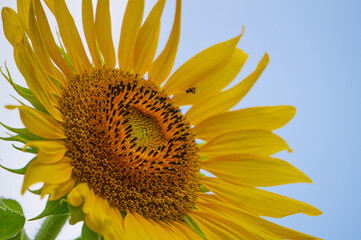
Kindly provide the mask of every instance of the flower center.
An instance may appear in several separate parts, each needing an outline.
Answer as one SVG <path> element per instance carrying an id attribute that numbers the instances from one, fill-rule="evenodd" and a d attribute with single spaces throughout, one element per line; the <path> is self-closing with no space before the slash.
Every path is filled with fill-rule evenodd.
<path id="1" fill-rule="evenodd" d="M 64 116 L 64 125 L 68 150 L 67 155 L 72 159 L 73 169 L 73 174 L 78 183 L 83 182 L 87 183 L 97 195 L 106 199 L 113 206 L 122 211 L 134 211 L 145 217 L 164 221 L 179 220 L 188 210 L 194 206 L 199 188 L 199 175 L 200 163 L 194 137 L 191 131 L 190 125 L 178 108 L 172 104 L 172 100 L 153 83 L 148 80 L 141 79 L 134 75 L 117 70 L 103 68 L 77 75 L 71 80 L 60 101 L 60 109 Z"/>

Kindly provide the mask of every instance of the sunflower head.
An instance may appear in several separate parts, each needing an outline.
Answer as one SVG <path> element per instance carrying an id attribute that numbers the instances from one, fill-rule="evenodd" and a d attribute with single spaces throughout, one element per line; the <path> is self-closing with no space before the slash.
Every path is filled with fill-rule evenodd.
<path id="1" fill-rule="evenodd" d="M 64 117 L 63 127 L 66 137 L 65 141 L 68 148 L 67 156 L 72 159 L 73 171 L 73 176 L 79 182 L 87 183 L 94 193 L 103 197 L 113 206 L 122 211 L 134 211 L 146 217 L 165 221 L 181 219 L 188 209 L 194 206 L 199 188 L 199 175 L 200 163 L 195 142 L 195 137 L 191 130 L 190 124 L 173 102 L 160 88 L 150 81 L 119 70 L 101 68 L 75 76 L 69 81 L 68 86 L 59 102 L 59 106 Z"/>
<path id="2" fill-rule="evenodd" d="M 267 66 L 269 59 L 267 52 L 254 71 L 233 87 L 225 90 L 239 73 L 247 59 L 247 54 L 236 47 L 243 33 L 231 39 L 208 48 L 190 59 L 171 75 L 178 46 L 180 31 L 181 1 L 176 0 L 174 24 L 165 48 L 155 58 L 160 28 L 160 20 L 166 0 L 158 0 L 143 22 L 144 0 L 129 0 L 125 11 L 117 52 L 112 39 L 109 0 L 98 0 L 95 14 L 91 0 L 82 0 L 83 28 L 86 44 L 82 42 L 77 28 L 64 0 L 19 1 L 17 12 L 9 8 L 3 8 L 2 13 L 5 35 L 14 48 L 15 61 L 28 86 L 23 88 L 13 82 L 10 75 L 3 74 L 14 88 L 32 106 L 6 106 L 10 109 L 18 109 L 25 128 L 21 130 L 5 126 L 18 135 L 5 140 L 15 140 L 24 143 L 23 150 L 37 155 L 26 167 L 22 193 L 35 183 L 42 182 L 41 196 L 49 195 L 49 200 L 66 199 L 71 208 L 71 224 L 83 219 L 86 227 L 108 239 L 316 239 L 311 236 L 282 227 L 267 221 L 263 217 L 282 217 L 297 213 L 320 215 L 319 210 L 305 203 L 257 188 L 297 182 L 312 182 L 308 177 L 288 163 L 269 156 L 284 150 L 292 151 L 286 142 L 272 131 L 285 125 L 296 114 L 292 106 L 259 107 L 230 111 L 248 92 Z M 45 4 L 56 18 L 60 35 L 58 43 L 54 38 L 44 10 Z M 82 219 L 75 218 L 80 210 Z M 183 106 L 191 106 L 187 112 Z M 206 176 L 200 170 L 210 173 Z"/>

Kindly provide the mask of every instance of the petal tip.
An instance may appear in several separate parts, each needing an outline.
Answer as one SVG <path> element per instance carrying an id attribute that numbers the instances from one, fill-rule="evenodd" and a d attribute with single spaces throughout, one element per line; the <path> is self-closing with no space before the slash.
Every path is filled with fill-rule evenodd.
<path id="1" fill-rule="evenodd" d="M 5 108 L 9 110 L 13 110 L 17 108 L 18 108 L 18 106 L 12 105 L 5 105 Z"/>

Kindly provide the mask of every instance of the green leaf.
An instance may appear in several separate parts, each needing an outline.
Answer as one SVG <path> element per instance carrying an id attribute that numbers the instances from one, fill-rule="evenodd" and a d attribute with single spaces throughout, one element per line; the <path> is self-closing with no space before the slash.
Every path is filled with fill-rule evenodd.
<path id="1" fill-rule="evenodd" d="M 85 221 L 83 224 L 82 230 L 82 234 L 81 239 L 86 240 L 102 240 L 103 238 L 102 236 L 96 233 L 91 230 L 86 226 Z"/>
<path id="2" fill-rule="evenodd" d="M 20 231 L 22 230 L 25 223 L 25 219 L 24 215 L 19 212 L 16 211 L 9 208 L 6 208 L 0 207 L 0 239 L 6 239 L 10 238 L 14 236 Z"/>
<path id="3" fill-rule="evenodd" d="M 84 221 L 85 217 L 85 216 L 82 210 L 82 206 L 75 207 L 69 204 L 70 213 L 70 217 L 69 222 L 72 226 L 73 225 L 81 221 Z"/>
<path id="4" fill-rule="evenodd" d="M 183 218 L 186 224 L 191 227 L 194 231 L 204 239 L 207 240 L 207 238 L 202 231 L 196 222 L 188 215 L 184 215 Z"/>
<path id="5" fill-rule="evenodd" d="M 29 240 L 25 232 L 22 228 L 25 223 L 25 218 L 23 215 L 23 211 L 21 205 L 15 200 L 2 198 L 0 197 L 0 232 L 0 236 L 5 236 L 5 235 L 9 236 L 14 232 L 19 232 L 14 236 L 6 239 L 11 240 Z M 6 221 L 5 225 L 3 225 L 2 218 L 7 216 L 5 216 L 1 215 L 1 214 L 5 212 L 6 212 L 6 214 L 10 213 L 15 216 L 15 220 L 18 222 L 13 223 L 9 222 L 8 224 Z M 3 234 L 6 230 L 6 228 L 8 233 Z M 9 210 L 13 211 L 13 212 L 5 211 L 5 210 Z M 18 214 L 14 214 L 15 211 Z M 18 230 L 16 229 L 20 230 L 22 231 L 16 231 Z"/>
<path id="6" fill-rule="evenodd" d="M 28 162 L 26 166 L 20 169 L 12 169 L 5 167 L 1 165 L 0 166 L 2 168 L 5 170 L 6 170 L 13 173 L 18 174 L 24 175 L 26 170 L 26 169 L 30 163 L 36 159 L 36 157 L 33 158 L 33 159 Z"/>
<path id="7" fill-rule="evenodd" d="M 19 213 L 23 215 L 23 211 L 21 205 L 15 200 L 11 199 L 7 199 L 0 197 L 0 207 L 5 209 L 8 208 Z"/>
<path id="8" fill-rule="evenodd" d="M 12 237 L 7 240 L 30 240 L 28 236 L 26 234 L 23 228 L 18 234 L 13 237 Z"/>
<path id="9" fill-rule="evenodd" d="M 30 221 L 36 220 L 51 215 L 60 215 L 69 214 L 69 206 L 67 202 L 66 202 L 64 198 L 53 201 L 48 201 L 44 210 L 41 214 L 36 217 L 29 220 Z"/>
<path id="10" fill-rule="evenodd" d="M 17 93 L 22 97 L 28 101 L 33 106 L 37 109 L 42 112 L 47 113 L 46 109 L 45 108 L 40 102 L 33 94 L 30 89 L 18 85 L 12 80 L 11 75 L 5 63 L 5 67 L 7 72 L 7 76 L 0 68 L 0 71 L 2 74 L 6 79 L 12 86 Z"/>

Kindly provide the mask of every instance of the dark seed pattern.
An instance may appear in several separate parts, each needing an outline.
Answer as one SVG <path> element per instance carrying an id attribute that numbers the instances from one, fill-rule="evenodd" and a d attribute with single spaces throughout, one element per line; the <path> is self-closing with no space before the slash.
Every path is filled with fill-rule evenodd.
<path id="1" fill-rule="evenodd" d="M 136 212 L 145 217 L 162 221 L 181 220 L 184 214 L 195 205 L 199 188 L 199 175 L 200 163 L 194 137 L 189 124 L 178 108 L 172 104 L 172 100 L 151 81 L 142 79 L 134 75 L 117 70 L 103 68 L 75 76 L 70 82 L 60 101 L 60 109 L 64 116 L 63 124 L 67 138 L 66 142 L 68 149 L 67 155 L 72 159 L 73 168 L 73 174 L 78 183 L 85 182 L 93 189 L 96 194 L 108 200 L 111 205 L 122 211 L 131 211 Z"/>

